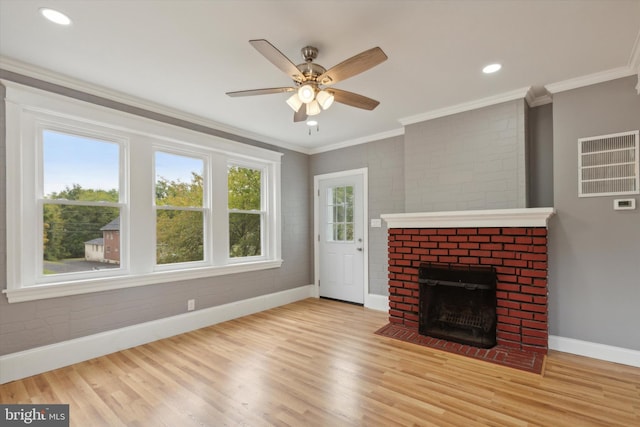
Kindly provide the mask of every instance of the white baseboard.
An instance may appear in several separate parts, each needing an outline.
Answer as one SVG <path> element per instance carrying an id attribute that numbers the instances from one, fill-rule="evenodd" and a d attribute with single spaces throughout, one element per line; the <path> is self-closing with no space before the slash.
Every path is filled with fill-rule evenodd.
<path id="1" fill-rule="evenodd" d="M 607 345 L 551 335 L 549 338 L 549 348 L 553 350 L 569 353 L 612 362 L 623 364 L 636 367 L 640 367 L 640 351 Z"/>
<path id="2" fill-rule="evenodd" d="M 315 296 L 315 285 L 308 285 L 293 289 L 187 313 L 75 339 L 6 355 L 0 357 L 0 384 L 20 379 L 129 348 L 258 312 Z M 555 350 L 637 367 L 640 367 L 640 351 L 551 335 L 549 339 L 549 348 Z M 369 294 L 365 300 L 365 307 L 382 311 L 388 311 L 388 297 L 379 295 Z"/>
<path id="3" fill-rule="evenodd" d="M 364 307 L 380 311 L 388 311 L 389 307 L 388 297 L 380 295 L 372 294 L 366 294 L 365 297 L 365 302 Z"/>
<path id="4" fill-rule="evenodd" d="M 53 344 L 6 355 L 0 357 L 0 384 L 20 379 L 136 346 L 258 312 L 308 298 L 313 296 L 315 285 L 308 285 L 292 289 L 257 297 L 148 322 Z"/>

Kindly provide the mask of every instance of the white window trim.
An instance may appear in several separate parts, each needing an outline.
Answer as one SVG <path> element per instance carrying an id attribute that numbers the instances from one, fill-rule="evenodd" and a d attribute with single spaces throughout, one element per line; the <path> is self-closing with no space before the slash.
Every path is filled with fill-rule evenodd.
<path id="1" fill-rule="evenodd" d="M 66 97 L 4 80 L 0 81 L 6 88 L 6 162 L 7 183 L 6 187 L 7 239 L 7 289 L 3 290 L 10 303 L 132 287 L 276 268 L 281 267 L 281 216 L 280 181 L 281 153 L 232 141 Z M 226 162 L 235 161 L 266 165 L 270 178 L 269 190 L 265 192 L 270 210 L 267 242 L 269 246 L 268 259 L 257 261 L 247 259 L 241 263 L 228 263 L 185 269 L 154 271 L 155 255 L 154 221 L 145 221 L 149 224 L 130 229 L 128 242 L 144 240 L 153 250 L 146 248 L 142 257 L 131 261 L 127 269 L 120 269 L 118 276 L 62 281 L 52 284 L 36 284 L 35 280 L 25 281 L 22 260 L 28 256 L 36 256 L 35 241 L 24 242 L 24 230 L 37 224 L 35 198 L 26 199 L 25 188 L 35 189 L 37 177 L 31 172 L 37 168 L 34 160 L 34 140 L 28 140 L 24 130 L 29 115 L 64 122 L 76 122 L 92 127 L 108 129 L 110 134 L 122 134 L 131 139 L 127 161 L 136 165 L 135 171 L 125 168 L 130 183 L 140 173 L 152 178 L 152 158 L 141 167 L 134 160 L 146 151 L 151 154 L 154 149 L 166 150 L 178 146 L 206 153 L 212 157 L 212 180 L 222 178 L 216 176 L 216 162 L 223 165 L 226 180 Z M 127 187 L 127 198 L 130 204 L 125 215 L 130 215 L 130 221 L 123 222 L 141 224 L 140 220 L 135 218 L 139 210 L 152 211 L 152 191 L 136 198 Z M 211 199 L 213 228 L 225 215 L 220 215 L 215 212 L 220 206 L 220 195 L 213 193 Z M 133 256 L 131 248 L 122 242 L 122 255 Z M 216 256 L 215 249 L 211 261 L 218 261 L 227 257 Z M 34 189 L 28 193 L 35 196 Z"/>
<path id="2" fill-rule="evenodd" d="M 268 232 L 274 227 L 274 224 L 268 224 L 269 216 L 265 214 L 271 209 L 272 202 L 270 197 L 269 187 L 266 183 L 270 180 L 269 167 L 263 163 L 250 162 L 237 159 L 230 159 L 227 163 L 227 167 L 236 167 L 260 170 L 261 174 L 261 202 L 260 211 L 251 211 L 233 210 L 228 208 L 228 199 L 225 204 L 227 211 L 227 222 L 231 212 L 261 214 L 261 249 L 262 255 L 249 257 L 230 257 L 229 242 L 230 237 L 227 236 L 226 264 L 236 264 L 246 262 L 254 262 L 262 260 L 269 259 L 275 250 L 269 243 L 273 240 Z"/>
<path id="3" fill-rule="evenodd" d="M 217 232 L 208 226 L 211 222 L 211 213 L 212 209 L 211 200 L 211 186 L 207 184 L 210 176 L 211 164 L 211 156 L 205 152 L 180 150 L 173 147 L 169 147 L 162 145 L 154 144 L 152 148 L 153 164 L 153 196 L 153 214 L 154 222 L 158 210 L 169 210 L 173 208 L 166 206 L 158 206 L 155 199 L 156 183 L 156 155 L 158 152 L 199 159 L 203 161 L 203 179 L 205 183 L 203 191 L 203 206 L 200 208 L 176 208 L 176 210 L 187 210 L 203 212 L 203 230 L 204 258 L 200 261 L 185 262 L 179 263 L 157 264 L 157 258 L 154 262 L 154 271 L 158 272 L 175 270 L 180 269 L 189 269 L 205 267 L 215 261 L 211 259 L 212 247 L 212 233 Z M 154 244 L 157 244 L 156 226 L 153 227 L 153 238 Z M 156 249 L 154 245 L 154 254 L 156 253 Z"/>

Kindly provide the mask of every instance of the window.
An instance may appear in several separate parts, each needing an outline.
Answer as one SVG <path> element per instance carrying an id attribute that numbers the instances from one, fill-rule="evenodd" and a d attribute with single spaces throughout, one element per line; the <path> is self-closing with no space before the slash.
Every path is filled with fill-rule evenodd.
<path id="1" fill-rule="evenodd" d="M 108 260 L 94 257 L 91 261 L 86 261 L 85 246 L 97 238 L 103 238 L 106 229 L 115 223 L 119 223 L 121 206 L 119 194 L 120 160 L 120 144 L 44 128 L 39 135 L 40 144 L 38 148 L 42 153 L 42 188 L 43 197 L 39 201 L 42 206 L 42 262 L 39 269 L 42 275 L 53 275 L 88 272 L 95 273 L 105 268 L 113 268 L 113 265 L 103 265 Z M 111 252 L 111 247 L 106 247 L 106 253 Z M 39 282 L 52 280 L 39 278 Z"/>
<path id="2" fill-rule="evenodd" d="M 156 152 L 155 159 L 155 195 L 156 217 L 156 264 L 163 264 L 204 261 L 204 217 L 205 213 L 204 204 L 204 161 L 200 159 L 163 152 Z"/>
<path id="3" fill-rule="evenodd" d="M 280 153 L 235 142 L 28 88 L 3 81 L 6 91 L 7 222 L 13 226 L 7 229 L 7 296 L 10 303 L 30 300 L 274 268 L 280 267 Z"/>
<path id="4" fill-rule="evenodd" d="M 354 222 L 353 211 L 354 205 L 353 186 L 342 186 L 327 189 L 327 195 L 328 223 L 326 228 L 327 232 L 327 241 L 340 242 L 354 242 Z"/>
<path id="5" fill-rule="evenodd" d="M 228 182 L 229 236 L 229 257 L 234 258 L 261 256 L 263 252 L 262 247 L 262 234 L 265 212 L 263 207 L 262 198 L 263 191 L 262 180 L 263 172 L 259 169 L 234 165 L 229 165 L 227 177 Z"/>

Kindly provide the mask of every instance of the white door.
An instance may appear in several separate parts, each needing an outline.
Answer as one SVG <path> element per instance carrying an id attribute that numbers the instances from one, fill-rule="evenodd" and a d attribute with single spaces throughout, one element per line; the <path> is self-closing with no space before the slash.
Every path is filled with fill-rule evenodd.
<path id="1" fill-rule="evenodd" d="M 335 177 L 317 178 L 317 220 L 318 262 L 319 296 L 363 304 L 364 302 L 364 275 L 366 248 L 364 222 L 364 174 L 360 171 L 353 174 Z"/>

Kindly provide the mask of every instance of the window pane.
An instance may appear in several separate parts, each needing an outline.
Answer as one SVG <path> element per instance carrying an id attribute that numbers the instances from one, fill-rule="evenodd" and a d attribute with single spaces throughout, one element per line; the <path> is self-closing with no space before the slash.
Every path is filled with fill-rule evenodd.
<path id="1" fill-rule="evenodd" d="M 346 223 L 346 233 L 345 240 L 348 241 L 354 241 L 353 225 L 352 223 L 348 223 L 347 225 Z"/>
<path id="2" fill-rule="evenodd" d="M 339 241 L 344 241 L 345 239 L 345 225 L 343 224 L 335 224 L 334 227 L 335 232 L 334 237 L 335 235 L 334 240 Z"/>
<path id="3" fill-rule="evenodd" d="M 203 213 L 199 211 L 173 210 L 165 210 L 159 209 L 156 213 L 156 264 L 162 264 L 201 261 L 204 259 L 203 244 Z"/>
<path id="4" fill-rule="evenodd" d="M 204 164 L 203 160 L 195 158 L 182 156 L 161 152 L 156 152 L 155 161 L 155 166 L 156 180 L 155 178 L 156 205 L 161 206 L 168 206 L 199 207 L 203 207 L 203 178 Z"/>
<path id="5" fill-rule="evenodd" d="M 346 221 L 346 222 L 351 223 L 354 221 L 353 216 L 353 206 L 352 204 L 347 206 Z"/>
<path id="6" fill-rule="evenodd" d="M 229 254 L 231 258 L 236 257 L 261 256 L 261 214 L 237 213 L 233 212 L 229 214 Z"/>
<path id="7" fill-rule="evenodd" d="M 119 177 L 119 147 L 117 143 L 107 142 L 85 137 L 46 130 L 42 133 L 43 167 L 43 189 L 45 198 L 56 199 L 107 201 L 118 201 Z M 83 190 L 83 198 L 79 198 L 77 193 Z"/>
<path id="8" fill-rule="evenodd" d="M 335 187 L 327 189 L 328 210 L 327 227 L 327 235 L 329 241 L 344 242 L 352 242 L 354 239 L 353 227 L 354 217 L 353 213 L 354 197 L 352 186 L 344 186 L 342 187 Z"/>
<path id="9" fill-rule="evenodd" d="M 229 209 L 246 210 L 261 210 L 261 170 L 240 167 L 234 166 L 228 167 L 228 205 Z"/>
<path id="10" fill-rule="evenodd" d="M 96 270 L 119 267 L 120 261 L 120 232 L 119 209 L 110 207 L 59 205 L 45 204 L 43 211 L 43 274 L 55 274 Z"/>
<path id="11" fill-rule="evenodd" d="M 334 189 L 334 204 L 339 205 L 337 204 L 342 204 L 344 203 L 345 195 L 344 189 L 343 187 L 339 187 Z"/>

